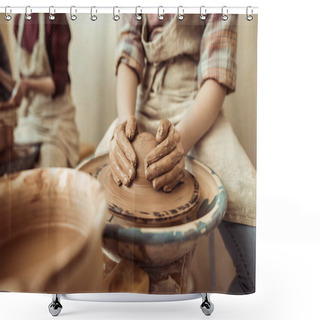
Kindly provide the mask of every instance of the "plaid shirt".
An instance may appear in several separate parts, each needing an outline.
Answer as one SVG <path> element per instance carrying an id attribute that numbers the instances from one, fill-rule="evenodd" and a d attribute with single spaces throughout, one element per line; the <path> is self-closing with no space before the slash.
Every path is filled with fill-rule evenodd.
<path id="1" fill-rule="evenodd" d="M 235 91 L 236 75 L 236 58 L 237 36 L 237 23 L 238 15 L 229 15 L 228 21 L 223 21 L 220 14 L 210 14 L 207 17 L 202 36 L 199 52 L 198 75 L 198 84 L 199 89 L 207 79 L 213 79 L 225 87 L 228 93 Z M 128 21 L 121 30 L 116 53 L 116 74 L 120 62 L 124 63 L 133 69 L 136 73 L 140 84 L 142 80 L 144 67 L 145 67 L 145 55 L 143 45 L 141 41 L 142 25 L 140 21 L 138 21 L 132 17 L 129 17 Z M 159 28 L 163 29 L 166 25 L 159 27 L 159 22 L 151 17 L 156 15 L 148 15 L 148 31 L 149 35 L 156 33 L 154 29 Z M 175 17 L 172 15 L 166 15 L 166 24 Z"/>

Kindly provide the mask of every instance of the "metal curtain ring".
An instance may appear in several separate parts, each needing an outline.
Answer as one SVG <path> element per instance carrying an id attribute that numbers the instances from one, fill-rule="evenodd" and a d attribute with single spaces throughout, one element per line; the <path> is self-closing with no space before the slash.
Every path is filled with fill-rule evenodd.
<path id="1" fill-rule="evenodd" d="M 5 9 L 5 19 L 6 21 L 10 21 L 12 18 L 12 16 L 8 14 L 8 11 L 11 12 L 10 6 L 6 6 Z"/>
<path id="2" fill-rule="evenodd" d="M 97 10 L 95 6 L 92 6 L 90 10 L 90 17 L 91 21 L 96 21 L 98 17 L 97 16 L 96 14 L 93 14 L 93 10 L 95 9 L 95 13 L 97 13 Z"/>
<path id="3" fill-rule="evenodd" d="M 252 21 L 253 19 L 253 15 L 252 17 L 253 11 L 251 6 L 248 6 L 246 9 L 246 17 L 247 21 Z M 251 8 L 251 14 L 249 14 L 249 8 Z"/>
<path id="4" fill-rule="evenodd" d="M 136 20 L 141 21 L 142 19 L 142 10 L 141 6 L 136 6 L 135 11 L 135 16 Z M 140 11 L 140 13 L 138 13 L 138 8 Z"/>
<path id="5" fill-rule="evenodd" d="M 31 21 L 31 15 L 32 11 L 30 6 L 26 6 L 25 11 L 25 19 L 29 21 L 30 19 Z M 30 11 L 28 14 L 28 9 L 30 9 Z"/>
<path id="6" fill-rule="evenodd" d="M 223 6 L 221 10 L 221 18 L 223 21 L 227 21 L 228 19 L 228 10 L 227 6 Z M 225 12 L 226 10 L 226 14 Z"/>
<path id="7" fill-rule="evenodd" d="M 160 21 L 164 20 L 164 11 L 163 6 L 159 6 L 158 9 L 158 20 Z M 162 13 L 160 15 L 160 7 L 162 9 Z"/>
<path id="8" fill-rule="evenodd" d="M 53 21 L 54 19 L 55 21 L 55 14 L 54 16 L 55 11 L 54 6 L 50 6 L 49 9 L 49 20 Z"/>
<path id="9" fill-rule="evenodd" d="M 183 6 L 179 6 L 177 9 L 177 18 L 180 22 L 181 21 L 184 19 L 184 10 Z"/>
<path id="10" fill-rule="evenodd" d="M 75 6 L 71 6 L 70 9 L 70 18 L 73 22 L 74 21 L 77 19 L 77 15 L 75 13 L 77 13 L 77 10 Z M 74 12 L 73 11 L 74 8 Z"/>
<path id="11" fill-rule="evenodd" d="M 115 21 L 119 21 L 120 19 L 119 13 L 120 11 L 116 5 L 114 8 L 113 6 L 113 20 Z M 117 13 L 116 15 L 116 8 L 118 12 Z"/>
<path id="12" fill-rule="evenodd" d="M 205 7 L 206 6 L 201 6 L 200 9 L 200 20 L 205 21 L 207 16 L 207 11 Z"/>

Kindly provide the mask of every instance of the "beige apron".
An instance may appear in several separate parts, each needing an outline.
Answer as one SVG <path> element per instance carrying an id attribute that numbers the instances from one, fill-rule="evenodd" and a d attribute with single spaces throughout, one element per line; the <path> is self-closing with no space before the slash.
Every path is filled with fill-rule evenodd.
<path id="1" fill-rule="evenodd" d="M 38 142 L 42 143 L 41 150 L 51 153 L 40 156 L 40 162 L 39 166 L 43 167 L 52 166 L 59 166 L 64 163 L 72 168 L 77 164 L 79 155 L 79 140 L 77 128 L 75 122 L 75 109 L 72 100 L 70 90 L 70 86 L 67 85 L 64 94 L 54 98 L 49 95 L 30 91 L 23 100 L 19 112 L 18 126 L 15 131 L 15 141 L 18 143 L 34 143 Z M 39 14 L 39 36 L 31 54 L 21 47 L 21 43 L 24 26 L 24 15 L 20 16 L 17 40 L 18 44 L 17 49 L 19 70 L 23 77 L 34 78 L 41 77 L 52 76 L 52 72 L 46 48 L 45 37 L 45 27 L 44 14 Z"/>
<path id="2" fill-rule="evenodd" d="M 186 115 L 193 103 L 198 91 L 197 70 L 199 59 L 199 47 L 205 25 L 200 22 L 198 15 L 186 15 L 183 21 L 179 21 L 174 17 L 159 36 L 154 41 L 148 42 L 146 17 L 143 17 L 142 36 L 142 42 L 148 62 L 146 68 L 138 99 L 136 115 L 142 130 L 155 134 L 161 119 L 167 118 L 175 125 Z M 226 120 L 221 111 L 218 117 L 213 125 L 189 153 L 204 163 L 215 171 L 221 178 L 225 185 L 228 196 L 228 209 L 224 220 L 248 225 L 255 226 L 256 182 L 256 175 L 255 170 L 235 135 L 230 124 Z M 96 155 L 108 150 L 109 143 L 116 124 L 116 120 L 111 126 L 98 146 Z"/>

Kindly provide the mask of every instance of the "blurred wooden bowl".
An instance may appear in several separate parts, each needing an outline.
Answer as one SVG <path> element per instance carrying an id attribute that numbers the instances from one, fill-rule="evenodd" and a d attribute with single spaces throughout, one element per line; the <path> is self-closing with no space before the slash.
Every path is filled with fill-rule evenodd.
<path id="1" fill-rule="evenodd" d="M 91 292 L 98 292 L 102 290 L 103 276 L 103 256 L 101 248 L 102 244 L 101 236 L 105 221 L 106 207 L 105 195 L 98 182 L 87 174 L 70 169 L 58 168 L 48 168 L 30 170 L 10 175 L 3 176 L 0 181 L 0 290 L 6 291 L 60 293 Z"/>

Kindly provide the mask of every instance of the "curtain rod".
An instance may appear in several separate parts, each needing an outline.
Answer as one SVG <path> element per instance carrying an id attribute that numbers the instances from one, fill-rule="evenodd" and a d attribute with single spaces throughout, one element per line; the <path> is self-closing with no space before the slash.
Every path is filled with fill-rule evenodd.
<path id="1" fill-rule="evenodd" d="M 125 6 L 127 7 L 118 6 L 112 7 L 94 6 L 90 7 L 76 6 L 67 7 L 55 6 L 46 7 L 36 6 L 28 6 L 24 7 L 20 6 L 0 6 L 0 13 L 5 13 L 6 15 L 22 13 L 28 14 L 37 13 L 49 13 L 53 14 L 57 13 L 74 14 L 114 14 L 112 15 L 119 14 L 159 14 L 203 14 L 201 15 L 210 14 L 244 14 L 249 15 L 258 14 L 258 7 L 254 6 L 241 7 L 231 6 L 222 6 L 208 7 L 204 6 L 194 7 L 183 6 L 175 7 L 160 6 L 156 7 L 149 7 L 141 6 L 133 7 Z"/>

